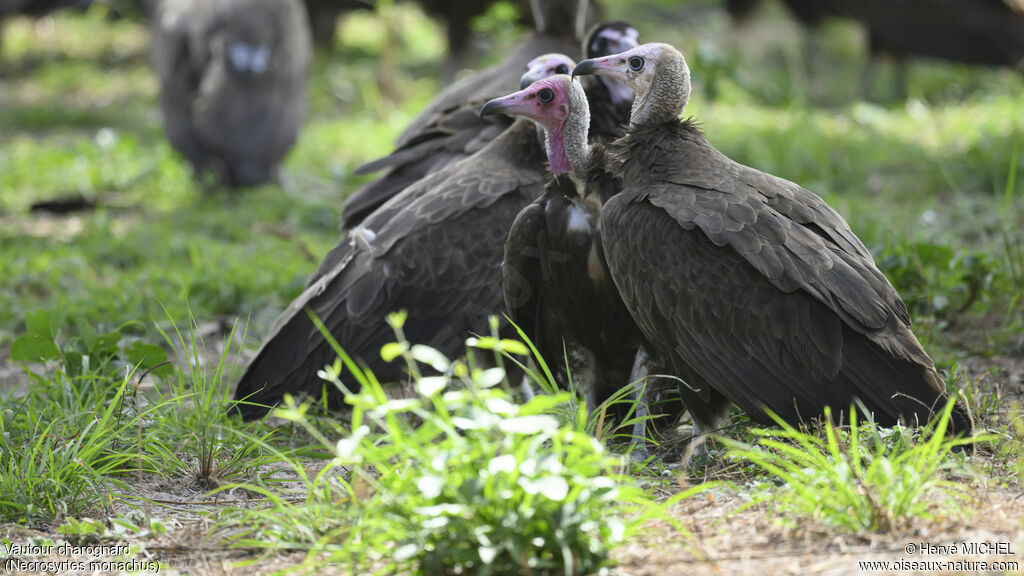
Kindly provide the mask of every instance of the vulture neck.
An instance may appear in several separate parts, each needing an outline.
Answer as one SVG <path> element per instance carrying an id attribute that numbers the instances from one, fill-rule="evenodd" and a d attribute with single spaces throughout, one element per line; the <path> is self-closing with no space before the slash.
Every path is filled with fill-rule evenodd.
<path id="1" fill-rule="evenodd" d="M 588 139 L 590 116 L 588 103 L 582 89 L 578 84 L 574 84 L 570 96 L 570 109 L 566 119 L 560 127 L 547 130 L 547 147 L 550 171 L 556 176 L 568 173 L 578 185 L 585 180 L 589 168 L 590 150 Z"/>
<path id="2" fill-rule="evenodd" d="M 638 93 L 634 101 L 630 124 L 631 129 L 642 126 L 677 122 L 684 112 L 691 91 L 689 70 L 681 55 L 667 55 L 659 61 L 650 88 L 643 94 Z"/>

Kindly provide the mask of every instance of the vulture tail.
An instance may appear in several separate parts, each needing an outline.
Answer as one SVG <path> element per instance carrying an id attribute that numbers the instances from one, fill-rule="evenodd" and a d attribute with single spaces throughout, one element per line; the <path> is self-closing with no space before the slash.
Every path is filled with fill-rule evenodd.
<path id="1" fill-rule="evenodd" d="M 924 425 L 935 415 L 941 413 L 949 399 L 941 379 L 931 365 L 924 365 L 888 352 L 864 335 L 844 326 L 843 367 L 838 377 L 849 387 L 852 394 L 864 401 L 867 407 L 874 412 L 876 421 L 883 426 L 891 426 L 900 421 L 913 425 Z M 959 402 L 951 413 L 947 434 L 952 435 L 970 434 L 974 428 L 970 412 Z M 906 342 L 905 346 L 917 346 L 916 342 Z"/>

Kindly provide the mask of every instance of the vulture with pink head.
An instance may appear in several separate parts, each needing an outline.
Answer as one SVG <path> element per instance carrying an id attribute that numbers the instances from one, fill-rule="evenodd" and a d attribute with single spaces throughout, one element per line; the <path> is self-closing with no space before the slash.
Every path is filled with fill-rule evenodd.
<path id="1" fill-rule="evenodd" d="M 588 129 L 591 125 L 590 108 L 583 87 L 566 75 L 557 75 L 538 82 L 518 92 L 488 102 L 481 111 L 485 115 L 499 112 L 531 118 L 546 130 L 547 150 L 551 175 L 542 195 L 520 212 L 512 226 L 506 243 L 502 274 L 504 299 L 514 322 L 529 336 L 563 388 L 571 382 L 583 395 L 590 410 L 642 375 L 645 355 L 634 365 L 641 346 L 641 335 L 613 284 L 605 259 L 599 225 L 603 205 L 622 188 L 614 162 L 607 156 L 604 137 L 588 140 Z M 642 440 L 643 426 L 634 431 Z"/>
<path id="2" fill-rule="evenodd" d="M 463 353 L 465 338 L 474 333 L 489 333 L 488 317 L 503 314 L 501 265 L 506 238 L 517 213 L 542 192 L 546 170 L 543 144 L 532 121 L 519 120 L 473 155 L 434 171 L 396 194 L 344 235 L 308 283 L 306 290 L 282 313 L 237 386 L 235 398 L 248 402 L 237 406 L 244 417 L 258 417 L 288 393 L 319 398 L 325 384 L 316 374 L 336 356 L 308 315 L 317 315 L 346 352 L 369 367 L 381 382 L 398 382 L 406 375 L 402 364 L 382 361 L 380 347 L 396 338 L 385 317 L 391 312 L 404 309 L 408 315 L 403 330 L 409 343 L 430 345 L 452 358 Z M 518 83 L 529 83 L 554 70 L 571 69 L 576 63 L 564 55 L 546 54 L 534 59 Z M 628 109 L 607 105 L 598 107 L 602 114 L 613 110 L 619 116 L 603 121 L 608 125 L 623 125 L 628 118 Z M 330 403 L 338 405 L 341 393 L 328 389 Z M 593 100 L 600 103 L 607 97 L 607 92 L 595 92 Z"/>

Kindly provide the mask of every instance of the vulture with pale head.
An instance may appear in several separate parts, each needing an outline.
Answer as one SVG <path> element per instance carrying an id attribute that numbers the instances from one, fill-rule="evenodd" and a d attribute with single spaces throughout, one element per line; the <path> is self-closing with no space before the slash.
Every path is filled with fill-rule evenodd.
<path id="1" fill-rule="evenodd" d="M 771 424 L 766 409 L 793 423 L 816 418 L 827 405 L 840 412 L 859 400 L 881 425 L 924 423 L 947 402 L 943 381 L 910 329 L 910 318 L 900 296 L 875 265 L 871 255 L 841 216 L 816 195 L 793 183 L 732 161 L 713 147 L 691 120 L 680 120 L 690 94 L 690 74 L 683 56 L 669 44 L 646 44 L 617 55 L 583 61 L 575 67 L 573 75 L 600 75 L 628 84 L 636 94 L 627 134 L 612 144 L 611 151 L 620 163 L 624 189 L 604 205 L 600 223 L 601 237 L 612 278 L 632 316 L 659 359 L 687 383 L 679 389 L 698 434 L 715 429 L 734 402 L 758 422 Z M 949 427 L 953 433 L 971 433 L 970 414 L 958 404 Z"/>

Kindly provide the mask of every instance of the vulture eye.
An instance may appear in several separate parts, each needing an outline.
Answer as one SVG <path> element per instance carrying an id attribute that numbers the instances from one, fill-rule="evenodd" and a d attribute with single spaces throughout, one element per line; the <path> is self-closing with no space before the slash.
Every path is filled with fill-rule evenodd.
<path id="1" fill-rule="evenodd" d="M 628 61 L 628 65 L 631 70 L 638 72 L 642 70 L 644 66 L 645 62 L 643 57 L 637 56 L 632 56 Z"/>
<path id="2" fill-rule="evenodd" d="M 569 70 L 568 66 L 565 64 L 560 64 L 555 70 L 556 74 L 568 74 Z"/>
<path id="3" fill-rule="evenodd" d="M 538 92 L 538 98 L 541 103 L 550 103 L 553 99 L 554 95 L 551 89 L 546 88 Z"/>

